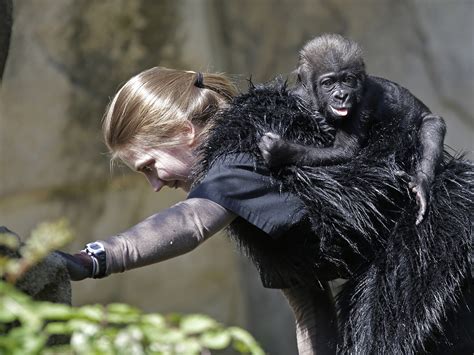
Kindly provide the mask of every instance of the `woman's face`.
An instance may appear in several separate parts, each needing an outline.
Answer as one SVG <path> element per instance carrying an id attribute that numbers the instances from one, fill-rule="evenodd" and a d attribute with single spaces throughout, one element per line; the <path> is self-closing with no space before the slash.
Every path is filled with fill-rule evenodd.
<path id="1" fill-rule="evenodd" d="M 119 156 L 131 169 L 144 174 L 155 192 L 159 191 L 165 186 L 172 188 L 180 188 L 188 192 L 192 183 L 190 178 L 191 170 L 195 160 L 193 149 L 195 145 L 194 141 L 187 136 L 182 143 L 168 147 L 154 148 L 134 147 L 130 149 L 120 152 Z"/>

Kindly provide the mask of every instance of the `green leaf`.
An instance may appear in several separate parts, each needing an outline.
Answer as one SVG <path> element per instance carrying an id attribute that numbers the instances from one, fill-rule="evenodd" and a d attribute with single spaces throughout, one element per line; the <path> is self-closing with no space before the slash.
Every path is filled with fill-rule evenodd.
<path id="1" fill-rule="evenodd" d="M 17 316 L 7 308 L 3 299 L 0 299 L 0 322 L 3 323 L 7 323 L 12 322 L 17 319 Z"/>
<path id="2" fill-rule="evenodd" d="M 249 352 L 253 355 L 264 355 L 264 352 L 256 341 L 250 333 L 243 329 L 236 327 L 231 327 L 227 329 L 232 337 L 234 341 L 234 347 L 241 352 Z"/>
<path id="3" fill-rule="evenodd" d="M 100 322 L 104 321 L 105 317 L 105 315 L 104 308 L 100 305 L 87 305 L 79 308 L 77 312 L 77 315 L 81 317 L 86 318 L 91 321 Z"/>
<path id="4" fill-rule="evenodd" d="M 107 306 L 107 312 L 111 313 L 122 314 L 131 315 L 129 314 L 137 315 L 141 312 L 136 308 L 126 304 L 118 303 L 112 303 Z"/>
<path id="5" fill-rule="evenodd" d="M 29 296 L 15 288 L 16 287 L 4 281 L 0 280 L 0 295 L 5 295 L 19 303 L 29 303 L 33 302 L 31 298 Z"/>
<path id="6" fill-rule="evenodd" d="M 147 338 L 152 342 L 158 342 L 166 344 L 174 344 L 178 343 L 182 341 L 186 338 L 183 332 L 177 329 L 162 329 L 164 330 L 160 331 L 149 332 L 145 330 Z"/>
<path id="7" fill-rule="evenodd" d="M 200 343 L 205 347 L 209 349 L 217 350 L 221 350 L 226 348 L 230 345 L 231 337 L 228 331 L 224 329 L 222 329 L 215 331 L 208 331 L 201 335 L 200 339 Z"/>
<path id="8" fill-rule="evenodd" d="M 148 342 L 161 341 L 160 334 L 168 329 L 165 328 L 159 329 L 155 327 L 151 326 L 147 324 L 142 324 L 141 327 L 142 331 L 146 338 Z"/>
<path id="9" fill-rule="evenodd" d="M 62 322 L 51 322 L 46 325 L 45 329 L 46 333 L 51 334 L 71 334 L 73 330 L 68 323 Z"/>
<path id="10" fill-rule="evenodd" d="M 112 338 L 107 335 L 101 335 L 100 337 L 96 339 L 93 345 L 93 348 L 96 353 L 102 355 L 115 355 L 115 353 Z"/>
<path id="11" fill-rule="evenodd" d="M 74 317 L 75 313 L 75 310 L 69 306 L 62 304 L 53 303 L 47 302 L 38 302 L 35 307 L 35 311 L 38 315 L 44 319 L 49 320 L 68 320 Z"/>
<path id="12" fill-rule="evenodd" d="M 108 305 L 106 309 L 106 314 L 105 312 L 107 322 L 112 323 L 116 323 L 121 324 L 138 322 L 140 318 L 140 313 L 138 309 L 134 307 L 125 304 L 117 303 L 113 303 Z"/>
<path id="13" fill-rule="evenodd" d="M 100 329 L 100 328 L 97 324 L 87 320 L 77 319 L 73 319 L 68 322 L 68 326 L 75 332 L 79 332 L 88 336 L 92 336 L 96 334 Z"/>
<path id="14" fill-rule="evenodd" d="M 181 314 L 177 313 L 171 313 L 166 315 L 166 321 L 171 324 L 174 325 L 178 326 L 183 316 Z"/>
<path id="15" fill-rule="evenodd" d="M 28 337 L 24 339 L 23 348 L 22 350 L 23 354 L 34 354 L 39 353 L 41 349 L 43 349 L 45 344 L 47 340 L 47 336 L 42 334 L 35 334 L 34 336 Z"/>
<path id="16" fill-rule="evenodd" d="M 131 326 L 124 329 L 118 333 L 114 341 L 114 345 L 116 350 L 118 354 L 131 355 L 138 355 L 145 354 L 141 341 L 143 338 L 143 334 L 140 328 L 135 326 Z"/>
<path id="17" fill-rule="evenodd" d="M 105 319 L 108 323 L 113 324 L 127 324 L 134 323 L 138 322 L 140 318 L 139 315 L 135 315 L 131 314 L 132 315 L 122 314 L 117 314 L 111 313 L 113 314 L 107 314 L 106 312 L 106 317 Z"/>
<path id="18" fill-rule="evenodd" d="M 186 334 L 194 334 L 201 333 L 210 329 L 212 329 L 218 326 L 218 323 L 213 319 L 207 316 L 203 315 L 195 314 L 197 315 L 192 315 L 184 316 L 181 320 L 180 325 L 180 329 Z"/>
<path id="19" fill-rule="evenodd" d="M 143 315 L 141 319 L 142 323 L 155 327 L 160 329 L 166 326 L 166 322 L 164 316 L 163 316 L 159 314 L 146 314 L 148 315 Z"/>
<path id="20" fill-rule="evenodd" d="M 22 330 L 34 332 L 38 331 L 43 327 L 43 322 L 41 318 L 37 315 L 34 309 L 30 304 L 32 302 L 21 303 L 14 299 L 10 298 L 6 298 L 4 301 L 4 305 L 8 310 L 16 315 L 22 324 Z"/>
<path id="21" fill-rule="evenodd" d="M 20 245 L 20 241 L 18 237 L 13 234 L 9 233 L 0 233 L 0 245 L 12 250 L 17 250 Z"/>
<path id="22" fill-rule="evenodd" d="M 153 342 L 148 346 L 147 353 L 151 355 L 176 355 L 173 349 L 173 346 L 169 344 L 165 344 L 158 342 Z"/>
<path id="23" fill-rule="evenodd" d="M 188 355 L 196 355 L 201 353 L 202 347 L 200 343 L 195 339 L 190 338 L 190 339 L 183 340 L 183 341 L 175 345 L 175 351 L 177 354 Z"/>
<path id="24" fill-rule="evenodd" d="M 88 335 L 81 332 L 76 332 L 72 335 L 70 344 L 75 353 L 79 354 L 83 354 L 90 353 L 91 348 L 92 344 L 90 337 Z"/>

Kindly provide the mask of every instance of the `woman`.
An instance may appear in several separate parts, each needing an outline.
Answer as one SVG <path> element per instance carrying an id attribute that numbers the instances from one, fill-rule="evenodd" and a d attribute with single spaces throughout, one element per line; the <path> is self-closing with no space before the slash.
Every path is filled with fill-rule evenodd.
<path id="1" fill-rule="evenodd" d="M 85 250 L 72 256 L 64 254 L 68 261 L 68 268 L 73 281 L 90 277 L 97 278 L 162 261 L 189 252 L 222 228 L 241 222 L 253 229 L 249 238 L 261 238 L 262 248 L 270 255 L 283 255 L 287 244 L 275 242 L 296 233 L 306 219 L 306 211 L 301 201 L 294 195 L 280 190 L 265 167 L 256 167 L 256 160 L 248 153 L 227 154 L 212 161 L 204 176 L 192 171 L 195 163 L 201 164 L 207 157 L 200 154 L 197 148 L 204 145 L 220 111 L 228 105 L 237 90 L 224 75 L 189 72 L 156 67 L 143 72 L 132 78 L 119 90 L 109 105 L 103 121 L 103 132 L 106 144 L 114 159 L 120 159 L 132 169 L 145 175 L 153 189 L 157 192 L 166 186 L 190 192 L 186 200 L 150 217 L 121 234 L 87 245 Z M 276 277 L 269 277 L 264 265 L 257 264 L 265 286 L 282 288 L 296 315 L 298 348 L 300 353 L 310 354 L 317 350 L 323 354 L 335 353 L 335 312 L 327 283 L 304 284 L 296 275 L 281 275 L 287 271 L 275 272 Z M 267 269 L 273 269 L 270 261 Z M 290 277 L 295 281 L 287 282 Z"/>

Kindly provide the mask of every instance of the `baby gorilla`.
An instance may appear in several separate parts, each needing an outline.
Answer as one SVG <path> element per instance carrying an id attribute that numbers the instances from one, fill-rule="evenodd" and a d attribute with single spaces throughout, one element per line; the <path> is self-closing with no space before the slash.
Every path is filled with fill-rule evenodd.
<path id="1" fill-rule="evenodd" d="M 285 165 L 305 165 L 310 166 L 339 164 L 351 160 L 367 142 L 370 129 L 374 123 L 391 124 L 396 116 L 401 126 L 415 125 L 418 129 L 421 155 L 414 174 L 410 178 L 409 186 L 415 195 L 419 210 L 415 224 L 420 223 L 425 215 L 429 198 L 429 191 L 434 178 L 435 170 L 442 158 L 443 144 L 446 128 L 444 121 L 440 116 L 432 114 L 426 106 L 406 89 L 395 83 L 385 79 L 367 75 L 361 49 L 357 43 L 336 34 L 327 34 L 315 38 L 306 44 L 300 52 L 298 71 L 298 79 L 294 93 L 313 109 L 318 111 L 336 130 L 334 143 L 332 147 L 319 148 L 297 144 L 286 141 L 276 134 L 269 132 L 262 137 L 259 147 L 266 162 L 272 167 L 279 167 Z"/>

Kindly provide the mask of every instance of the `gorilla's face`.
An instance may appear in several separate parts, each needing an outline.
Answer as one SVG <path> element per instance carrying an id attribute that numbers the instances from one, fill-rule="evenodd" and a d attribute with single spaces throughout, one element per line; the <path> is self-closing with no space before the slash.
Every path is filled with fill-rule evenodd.
<path id="1" fill-rule="evenodd" d="M 313 82 L 313 88 L 318 98 L 319 108 L 326 117 L 330 118 L 336 122 L 340 122 L 351 117 L 361 99 L 363 90 L 364 80 L 364 75 L 351 70 L 339 70 L 320 74 Z"/>

